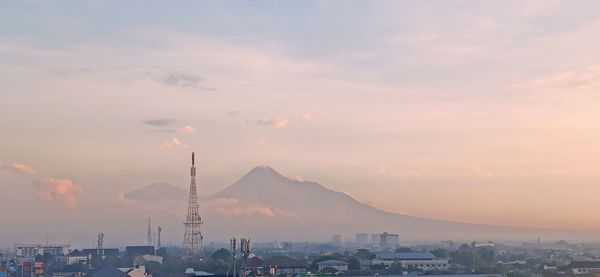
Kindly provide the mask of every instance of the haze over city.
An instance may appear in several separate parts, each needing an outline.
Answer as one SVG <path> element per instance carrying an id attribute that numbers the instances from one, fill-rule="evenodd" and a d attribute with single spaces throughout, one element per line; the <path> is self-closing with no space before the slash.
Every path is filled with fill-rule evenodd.
<path id="1" fill-rule="evenodd" d="M 600 1 L 192 1 L 183 5 L 136 1 L 68 2 L 9 1 L 0 4 L 0 206 L 0 247 L 11 247 L 16 242 L 69 242 L 82 247 L 95 247 L 96 233 L 105 232 L 108 244 L 144 243 L 147 217 L 164 227 L 164 244 L 181 245 L 190 180 L 191 152 L 196 152 L 197 182 L 205 241 L 225 241 L 233 235 L 245 235 L 264 240 L 323 241 L 336 230 L 317 230 L 301 221 L 309 217 L 292 201 L 276 201 L 286 192 L 307 187 L 324 189 L 304 194 L 315 207 L 330 200 L 324 190 L 338 191 L 379 210 L 414 217 L 464 223 L 571 231 L 565 238 L 593 240 L 599 232 L 600 154 L 600 16 Z M 262 223 L 251 227 L 252 234 L 222 230 L 238 220 Z M 246 195 L 238 195 L 226 189 L 251 171 Z M 250 180 L 270 180 L 287 188 L 272 186 L 251 198 L 243 199 L 257 189 Z M 392 231 L 415 240 L 442 237 L 422 237 L 400 229 Z M 275 230 L 273 226 L 293 226 L 298 233 Z M 371 224 L 364 232 L 389 231 Z M 357 212 L 372 213 L 352 203 Z"/>

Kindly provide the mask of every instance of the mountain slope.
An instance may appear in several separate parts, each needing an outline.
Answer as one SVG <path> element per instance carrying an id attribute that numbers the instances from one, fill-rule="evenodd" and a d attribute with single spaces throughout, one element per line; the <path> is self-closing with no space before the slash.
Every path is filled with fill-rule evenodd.
<path id="1" fill-rule="evenodd" d="M 125 198 L 138 201 L 145 202 L 174 201 L 181 201 L 187 199 L 187 190 L 181 188 L 173 184 L 161 182 L 157 183 L 154 183 L 132 191 L 126 194 L 125 193 Z"/>
<path id="2" fill-rule="evenodd" d="M 432 239 L 529 239 L 533 237 L 552 238 L 564 238 L 569 237 L 588 238 L 595 237 L 595 234 L 577 231 L 511 227 L 461 223 L 421 218 L 386 212 L 360 202 L 343 193 L 330 190 L 314 182 L 302 182 L 293 180 L 281 175 L 269 167 L 256 167 L 235 183 L 209 198 L 214 201 L 221 199 L 233 199 L 247 205 L 241 208 L 259 206 L 298 215 L 292 218 L 273 220 L 260 219 L 250 215 L 234 219 L 238 224 L 259 223 L 260 227 L 247 225 L 246 230 L 263 234 L 270 231 L 278 235 L 283 234 L 289 239 L 329 238 L 333 234 L 342 234 L 351 235 L 357 232 L 390 232 L 399 233 L 403 239 L 427 240 Z M 223 217 L 214 220 L 223 222 Z M 423 205 L 431 205 L 424 200 Z"/>

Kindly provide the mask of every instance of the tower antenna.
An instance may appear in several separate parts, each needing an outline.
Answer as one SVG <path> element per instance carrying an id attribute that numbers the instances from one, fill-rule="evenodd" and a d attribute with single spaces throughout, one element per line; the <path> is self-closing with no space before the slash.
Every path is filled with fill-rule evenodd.
<path id="1" fill-rule="evenodd" d="M 157 233 L 157 252 L 161 247 L 161 233 L 162 229 L 161 226 L 158 226 Z"/>
<path id="2" fill-rule="evenodd" d="M 149 216 L 148 220 L 147 233 L 147 245 L 153 245 L 152 241 L 153 241 L 152 237 L 151 228 L 151 219 Z"/>
<path id="3" fill-rule="evenodd" d="M 199 212 L 197 196 L 196 178 L 195 155 L 192 151 L 192 166 L 190 170 L 191 176 L 191 181 L 190 185 L 188 206 L 186 222 L 184 224 L 185 228 L 182 257 L 185 259 L 195 259 L 204 260 L 204 255 L 203 246 L 202 242 L 203 238 L 201 231 L 201 226 L 203 222 Z"/>

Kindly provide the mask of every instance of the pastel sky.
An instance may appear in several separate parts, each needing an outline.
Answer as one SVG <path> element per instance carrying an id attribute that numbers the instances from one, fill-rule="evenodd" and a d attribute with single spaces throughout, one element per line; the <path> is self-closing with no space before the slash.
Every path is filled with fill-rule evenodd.
<path id="1" fill-rule="evenodd" d="M 187 187 L 190 151 L 196 151 L 201 195 L 210 195 L 226 187 L 256 165 L 268 165 L 287 176 L 315 181 L 382 209 L 417 216 L 479 223 L 600 230 L 600 168 L 600 1 L 547 1 L 180 1 L 5 1 L 0 6 L 0 208 L 12 228 L 0 228 L 0 246 L 26 239 L 25 234 L 40 240 L 47 234 L 31 227 L 36 223 L 68 224 L 113 204 L 118 195 L 161 180 Z M 85 233 L 79 238 L 94 241 L 95 234 Z"/>

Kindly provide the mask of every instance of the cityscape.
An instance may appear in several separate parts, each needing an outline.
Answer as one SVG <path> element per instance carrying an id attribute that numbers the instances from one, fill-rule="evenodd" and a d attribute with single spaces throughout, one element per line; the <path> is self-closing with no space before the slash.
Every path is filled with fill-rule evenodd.
<path id="1" fill-rule="evenodd" d="M 218 1 L 21 1 L 0 2 L 0 277 L 445 277 L 600 277 L 600 170 L 600 1 L 573 0 L 479 1 L 470 0 Z"/>

